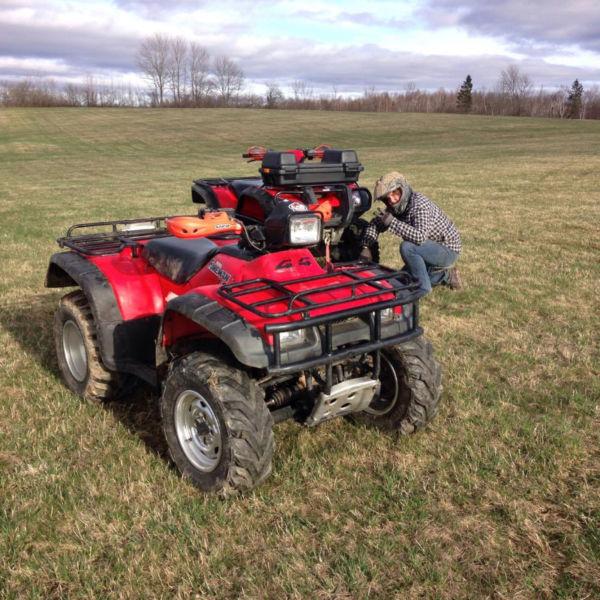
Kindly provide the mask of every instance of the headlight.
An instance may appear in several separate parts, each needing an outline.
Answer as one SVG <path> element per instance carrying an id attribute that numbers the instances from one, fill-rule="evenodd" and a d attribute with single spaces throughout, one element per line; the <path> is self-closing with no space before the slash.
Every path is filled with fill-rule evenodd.
<path id="1" fill-rule="evenodd" d="M 300 329 L 284 332 L 279 333 L 280 339 L 280 345 L 282 350 L 288 350 L 296 347 L 310 345 L 314 344 L 317 340 L 317 334 L 314 328 L 309 328 Z"/>
<path id="2" fill-rule="evenodd" d="M 388 321 L 392 321 L 395 317 L 396 319 L 396 315 L 393 308 L 384 308 L 381 312 L 381 321 L 383 322 Z"/>
<path id="3" fill-rule="evenodd" d="M 316 245 L 321 241 L 322 225 L 321 214 L 309 211 L 303 203 L 296 201 L 282 200 L 277 202 L 264 222 L 264 233 L 268 250 L 276 250 L 287 247 Z"/>
<path id="4" fill-rule="evenodd" d="M 355 211 L 359 213 L 363 213 L 370 209 L 372 204 L 372 199 L 371 194 L 369 190 L 365 188 L 359 188 L 352 191 L 352 202 Z"/>
<path id="5" fill-rule="evenodd" d="M 320 217 L 314 214 L 308 215 L 294 215 L 289 218 L 289 240 L 291 245 L 313 245 L 319 243 L 321 236 L 321 221 Z"/>

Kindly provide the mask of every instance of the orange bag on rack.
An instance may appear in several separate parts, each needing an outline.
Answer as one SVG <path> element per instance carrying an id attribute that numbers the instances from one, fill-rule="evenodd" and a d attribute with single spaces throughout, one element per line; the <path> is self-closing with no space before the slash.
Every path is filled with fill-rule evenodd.
<path id="1" fill-rule="evenodd" d="M 231 218 L 227 212 L 222 211 L 206 212 L 203 217 L 185 216 L 176 216 L 165 219 L 167 231 L 176 237 L 181 238 L 195 238 L 226 233 L 231 233 L 240 234 L 242 230 L 242 225 L 236 220 Z"/>

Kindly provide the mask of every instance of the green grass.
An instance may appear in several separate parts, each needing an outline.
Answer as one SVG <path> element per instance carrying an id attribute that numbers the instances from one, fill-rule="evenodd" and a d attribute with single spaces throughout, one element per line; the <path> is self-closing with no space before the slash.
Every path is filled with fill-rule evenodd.
<path id="1" fill-rule="evenodd" d="M 412 114 L 368 114 L 231 110 L 2 109 L 0 117 L 0 598 L 192 597 L 207 598 L 417 598 L 590 598 L 600 596 L 600 240 L 600 122 L 590 122 Z M 201 495 L 167 465 L 153 398 L 139 393 L 134 402 L 100 407 L 83 404 L 61 385 L 54 356 L 51 323 L 60 292 L 43 289 L 48 256 L 57 249 L 54 242 L 72 222 L 188 211 L 192 177 L 256 173 L 256 165 L 243 163 L 240 153 L 254 143 L 277 148 L 315 145 L 322 142 L 356 149 L 366 169 L 362 179 L 370 187 L 382 172 L 397 168 L 452 216 L 464 235 L 461 271 L 468 287 L 457 294 L 440 288 L 423 302 L 422 322 L 445 369 L 442 411 L 429 430 L 401 440 L 339 420 L 310 430 L 287 423 L 277 426 L 273 476 L 254 493 L 225 501 Z M 396 240 L 387 239 L 383 249 L 384 263 L 400 266 Z"/>

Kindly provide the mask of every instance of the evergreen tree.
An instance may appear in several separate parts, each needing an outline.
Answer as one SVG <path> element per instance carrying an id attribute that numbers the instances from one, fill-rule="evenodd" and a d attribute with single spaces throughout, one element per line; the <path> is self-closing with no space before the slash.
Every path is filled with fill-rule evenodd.
<path id="1" fill-rule="evenodd" d="M 471 111 L 472 103 L 472 91 L 473 85 L 471 76 L 467 75 L 466 79 L 462 84 L 457 95 L 457 101 L 456 99 L 457 108 L 460 112 L 467 113 Z"/>
<path id="2" fill-rule="evenodd" d="M 582 84 L 576 78 L 572 85 L 567 101 L 567 114 L 569 118 L 580 118 L 581 114 L 582 104 L 582 97 L 584 89 Z"/>

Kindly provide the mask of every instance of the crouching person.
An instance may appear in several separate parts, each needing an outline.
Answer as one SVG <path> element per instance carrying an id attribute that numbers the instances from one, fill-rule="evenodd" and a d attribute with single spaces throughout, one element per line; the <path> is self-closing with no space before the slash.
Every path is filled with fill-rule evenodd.
<path id="1" fill-rule="evenodd" d="M 453 289 L 460 289 L 462 286 L 458 271 L 455 266 L 461 251 L 461 238 L 456 226 L 440 208 L 423 194 L 413 191 L 405 177 L 397 172 L 391 172 L 381 177 L 376 183 L 373 197 L 384 202 L 386 209 L 375 217 L 365 231 L 360 257 L 367 260 L 372 260 L 370 248 L 381 232 L 388 231 L 402 238 L 400 253 L 405 264 L 404 269 L 420 281 L 421 288 L 424 293 L 429 293 L 434 285 L 444 284 Z"/>

